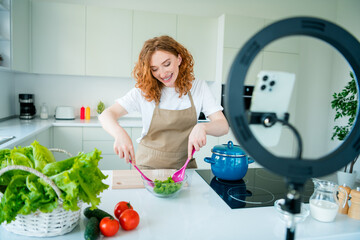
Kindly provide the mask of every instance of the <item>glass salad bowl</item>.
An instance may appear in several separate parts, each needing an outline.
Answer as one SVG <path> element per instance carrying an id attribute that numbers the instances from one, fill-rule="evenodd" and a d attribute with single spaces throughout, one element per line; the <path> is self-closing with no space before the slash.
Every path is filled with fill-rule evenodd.
<path id="1" fill-rule="evenodd" d="M 283 221 L 287 222 L 290 218 L 290 213 L 281 209 L 281 205 L 285 203 L 285 199 L 279 199 L 274 202 L 274 206 L 277 211 L 278 214 Z M 294 217 L 295 223 L 299 223 L 304 221 L 307 217 L 308 216 L 310 211 L 309 212 L 308 206 L 307 206 L 303 203 L 301 203 L 301 213 L 297 214 L 296 213 Z"/>
<path id="2" fill-rule="evenodd" d="M 183 181 L 175 183 L 169 175 L 165 176 L 165 175 L 160 173 L 153 177 L 153 182 L 145 179 L 141 176 L 145 187 L 148 191 L 154 195 L 154 196 L 162 198 L 167 198 L 176 196 L 182 189 L 186 184 L 187 178 L 188 177 L 185 173 L 184 179 Z"/>

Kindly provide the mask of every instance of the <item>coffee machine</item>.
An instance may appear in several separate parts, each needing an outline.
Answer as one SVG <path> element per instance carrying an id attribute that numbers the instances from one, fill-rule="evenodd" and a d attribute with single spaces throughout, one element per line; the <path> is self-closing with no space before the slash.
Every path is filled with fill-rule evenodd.
<path id="1" fill-rule="evenodd" d="M 32 119 L 34 118 L 36 113 L 36 109 L 34 103 L 34 95 L 32 94 L 19 94 L 20 112 L 19 118 L 22 119 Z"/>

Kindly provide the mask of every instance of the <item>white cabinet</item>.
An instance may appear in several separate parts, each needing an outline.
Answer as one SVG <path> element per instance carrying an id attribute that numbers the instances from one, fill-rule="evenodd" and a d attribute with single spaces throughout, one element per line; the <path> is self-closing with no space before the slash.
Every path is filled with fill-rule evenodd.
<path id="1" fill-rule="evenodd" d="M 240 49 L 234 48 L 224 48 L 223 57 L 223 66 L 222 83 L 226 83 L 228 80 L 228 75 L 231 67 L 237 54 L 239 53 Z M 257 78 L 257 74 L 261 71 L 262 67 L 263 59 L 264 52 L 260 52 L 255 58 L 252 63 L 250 67 L 246 76 L 245 83 L 247 85 L 254 85 Z"/>
<path id="2" fill-rule="evenodd" d="M 42 145 L 48 148 L 52 148 L 53 144 L 53 137 L 52 139 L 53 128 L 46 129 L 48 130 L 43 131 L 36 135 L 36 140 Z"/>
<path id="3" fill-rule="evenodd" d="M 132 51 L 133 55 L 132 60 L 132 66 L 133 68 L 135 63 L 138 59 L 138 57 L 141 50 L 145 41 L 151 38 L 163 35 L 168 35 L 176 39 L 176 26 L 177 18 L 175 14 L 155 13 L 150 12 L 134 11 L 133 24 L 133 34 Z"/>
<path id="4" fill-rule="evenodd" d="M 81 127 L 54 127 L 53 130 L 53 147 L 55 148 L 59 148 L 65 150 L 73 155 L 77 155 L 78 153 L 83 151 L 82 144 L 82 136 L 83 128 Z M 66 158 L 67 158 L 66 155 L 59 153 L 55 153 L 57 154 L 54 154 L 57 160 L 62 160 Z"/>
<path id="5" fill-rule="evenodd" d="M 46 1 L 38 0 L 34 0 L 31 5 L 32 13 L 31 11 L 32 37 L 32 70 L 34 73 L 55 74 L 85 75 L 85 5 L 69 4 Z"/>
<path id="6" fill-rule="evenodd" d="M 298 36 L 288 36 L 288 37 L 277 39 L 279 40 L 274 41 L 265 47 L 265 51 L 276 52 L 289 53 L 293 53 L 298 54 L 300 51 L 300 37 Z M 265 24 L 266 26 L 271 24 L 275 21 L 273 20 L 266 19 L 265 22 Z"/>
<path id="7" fill-rule="evenodd" d="M 94 151 L 95 148 L 101 151 L 102 158 L 99 162 L 99 168 L 102 170 L 127 169 L 130 169 L 130 164 L 127 164 L 124 159 L 120 159 L 114 152 L 113 147 L 114 141 L 113 137 L 109 134 L 101 127 L 83 127 L 83 152 L 89 152 Z M 124 128 L 129 135 L 131 138 L 131 128 Z"/>
<path id="8" fill-rule="evenodd" d="M 222 83 L 226 83 L 228 79 L 228 74 L 235 57 L 239 52 L 244 44 L 257 32 L 263 28 L 265 24 L 265 19 L 252 17 L 229 15 L 225 15 L 224 40 L 223 64 L 222 79 Z M 247 74 L 245 84 L 252 85 L 255 83 L 256 77 L 258 73 L 262 68 L 263 54 L 261 51 L 256 57 L 252 63 Z"/>
<path id="9" fill-rule="evenodd" d="M 86 11 L 86 75 L 98 76 L 123 77 L 130 77 L 132 69 L 131 59 L 132 31 L 132 16 L 133 12 L 130 10 L 125 10 L 114 8 L 110 8 L 91 6 L 87 6 Z"/>
<path id="10" fill-rule="evenodd" d="M 33 137 L 28 138 L 23 140 L 15 145 L 14 148 L 15 146 L 17 147 L 22 146 L 20 147 L 24 147 L 28 146 L 36 139 L 34 135 Z M 12 148 L 11 146 L 10 148 Z"/>
<path id="11" fill-rule="evenodd" d="M 131 130 L 131 137 L 135 151 L 136 154 L 136 152 L 138 147 L 138 143 L 137 140 L 141 135 L 142 131 L 142 127 L 133 127 Z"/>
<path id="12" fill-rule="evenodd" d="M 52 128 L 49 128 L 37 134 L 27 138 L 16 144 L 15 146 L 20 146 L 23 147 L 31 145 L 36 139 L 39 143 L 40 144 L 48 148 L 51 148 L 52 146 Z M 14 147 L 14 146 L 10 147 L 10 148 Z"/>
<path id="13" fill-rule="evenodd" d="M 229 15 L 225 15 L 225 19 L 224 42 L 224 48 L 233 48 L 240 49 L 245 44 L 247 40 L 264 27 L 265 23 L 265 19 L 252 17 L 243 16 Z"/>
<path id="14" fill-rule="evenodd" d="M 12 62 L 11 66 L 12 70 L 27 72 L 31 71 L 30 70 L 30 4 L 29 0 L 12 0 L 11 18 L 12 24 L 12 37 L 11 41 L 12 45 Z"/>
<path id="15" fill-rule="evenodd" d="M 215 74 L 216 67 L 217 45 L 218 22 L 217 18 L 207 17 L 194 16 L 178 15 L 177 30 L 177 40 L 188 49 L 193 56 L 194 60 L 194 70 L 195 78 L 200 79 L 206 81 L 215 81 L 216 72 Z"/>
<path id="16" fill-rule="evenodd" d="M 11 65 L 11 52 L 10 48 L 11 34 L 10 25 L 11 27 L 10 14 L 10 0 L 2 0 L 4 1 L 0 1 L 0 57 L 1 55 L 0 64 L 0 68 L 10 69 Z"/>

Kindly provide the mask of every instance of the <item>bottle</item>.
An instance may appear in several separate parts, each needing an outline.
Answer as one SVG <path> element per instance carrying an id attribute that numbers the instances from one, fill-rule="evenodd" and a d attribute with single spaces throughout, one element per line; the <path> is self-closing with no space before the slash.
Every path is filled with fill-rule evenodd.
<path id="1" fill-rule="evenodd" d="M 90 120 L 90 107 L 86 107 L 85 114 L 85 118 L 86 120 Z"/>
<path id="2" fill-rule="evenodd" d="M 48 119 L 48 109 L 45 103 L 43 103 L 41 107 L 40 114 L 40 118 L 43 119 Z"/>
<path id="3" fill-rule="evenodd" d="M 355 191 L 355 189 L 352 189 L 350 193 L 351 197 L 351 204 L 348 212 L 348 216 L 354 219 L 360 220 L 360 187 L 357 187 Z"/>
<path id="4" fill-rule="evenodd" d="M 82 106 L 80 110 L 80 119 L 83 120 L 85 119 L 85 108 Z"/>
<path id="5" fill-rule="evenodd" d="M 347 193 L 347 197 L 346 194 L 344 192 L 340 191 L 339 191 L 338 195 L 339 201 L 339 208 L 338 212 L 342 214 L 348 214 L 349 206 L 348 204 L 349 196 L 351 189 L 348 185 L 347 187 L 345 184 L 343 186 L 339 186 L 339 188 L 343 188 Z M 344 208 L 340 207 L 344 204 L 344 200 L 345 202 Z"/>

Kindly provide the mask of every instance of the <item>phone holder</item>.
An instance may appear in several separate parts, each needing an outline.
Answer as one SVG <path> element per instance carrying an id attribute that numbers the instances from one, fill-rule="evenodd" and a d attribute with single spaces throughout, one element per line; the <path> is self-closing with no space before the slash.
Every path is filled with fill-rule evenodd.
<path id="1" fill-rule="evenodd" d="M 249 124 L 261 124 L 266 127 L 270 127 L 274 125 L 278 120 L 276 113 L 270 112 L 248 112 L 248 120 Z M 290 114 L 286 112 L 283 120 L 284 122 L 288 122 Z"/>

